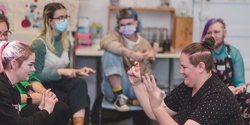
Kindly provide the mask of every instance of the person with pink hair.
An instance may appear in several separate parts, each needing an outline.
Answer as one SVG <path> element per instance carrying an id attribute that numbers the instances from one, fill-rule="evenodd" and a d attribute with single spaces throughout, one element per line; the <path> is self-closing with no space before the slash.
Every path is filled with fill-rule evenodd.
<path id="1" fill-rule="evenodd" d="M 21 98 L 20 107 L 20 116 L 23 117 L 31 116 L 35 113 L 40 111 L 39 107 L 38 107 L 41 101 L 41 96 L 46 90 L 46 88 L 42 85 L 40 81 L 34 74 L 34 72 L 32 72 L 28 80 L 23 80 L 20 82 L 18 82 L 16 86 L 20 93 Z M 43 124 L 50 125 L 68 125 L 70 116 L 70 110 L 67 104 L 63 103 L 62 101 L 58 101 L 55 106 L 53 113 L 50 114 L 48 120 L 46 121 L 49 121 Z M 0 15 L 0 42 L 4 41 L 8 41 L 9 37 L 11 37 L 11 31 L 9 31 L 9 23 L 7 17 L 3 15 Z"/>
<path id="2" fill-rule="evenodd" d="M 19 112 L 20 114 L 20 105 L 21 101 L 20 94 L 17 89 L 16 86 L 17 83 L 24 80 L 28 80 L 31 73 L 35 71 L 34 64 L 35 58 L 35 54 L 32 48 L 28 45 L 24 43 L 19 41 L 15 41 L 9 42 L 4 41 L 0 43 L 0 86 L 0 124 L 3 125 L 44 125 L 47 123 L 49 116 L 53 111 L 54 107 L 58 100 L 55 94 L 49 89 L 45 91 L 42 95 L 41 103 L 38 106 L 40 110 L 36 113 L 28 117 L 20 117 Z"/>

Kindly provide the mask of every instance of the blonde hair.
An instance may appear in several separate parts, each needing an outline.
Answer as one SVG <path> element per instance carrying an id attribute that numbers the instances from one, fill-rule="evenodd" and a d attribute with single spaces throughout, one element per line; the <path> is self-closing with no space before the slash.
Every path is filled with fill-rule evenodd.
<path id="1" fill-rule="evenodd" d="M 49 19 L 53 19 L 55 11 L 61 9 L 66 9 L 65 6 L 60 3 L 54 2 L 55 3 L 50 3 L 45 6 L 43 12 L 43 22 L 41 30 L 38 33 L 32 40 L 30 44 L 32 45 L 34 41 L 38 38 L 44 33 L 45 33 L 45 40 L 44 40 L 49 50 L 55 53 L 57 53 L 53 45 L 54 41 L 55 43 L 54 37 L 52 33 L 52 28 L 49 24 L 48 21 Z M 63 47 L 65 51 L 69 51 L 69 42 L 67 37 L 67 33 L 66 32 L 62 32 L 61 35 L 62 35 L 61 39 Z"/>

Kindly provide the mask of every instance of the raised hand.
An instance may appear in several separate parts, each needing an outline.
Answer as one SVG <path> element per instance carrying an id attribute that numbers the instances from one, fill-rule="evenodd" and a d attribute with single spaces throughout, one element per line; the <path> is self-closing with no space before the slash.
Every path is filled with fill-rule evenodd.
<path id="1" fill-rule="evenodd" d="M 133 85 L 137 85 L 141 84 L 141 80 L 140 69 L 140 64 L 136 61 L 134 66 L 129 69 L 127 73 L 128 73 L 128 78 L 131 84 L 131 85 L 135 86 Z"/>
<path id="2" fill-rule="evenodd" d="M 45 107 L 41 108 L 47 110 L 50 115 L 52 113 L 56 102 L 58 102 L 58 100 L 56 96 L 52 91 L 51 93 L 51 89 L 46 90 L 43 94 L 43 98 L 41 102 L 41 103 L 45 105 L 42 105 Z"/>
<path id="3" fill-rule="evenodd" d="M 164 91 L 160 91 L 156 84 L 154 76 L 152 75 L 149 76 L 148 74 L 145 74 L 145 76 L 142 76 L 143 82 L 145 85 L 147 92 L 148 90 L 149 97 L 149 101 L 152 109 L 155 108 L 156 108 L 160 107 L 164 98 Z"/>

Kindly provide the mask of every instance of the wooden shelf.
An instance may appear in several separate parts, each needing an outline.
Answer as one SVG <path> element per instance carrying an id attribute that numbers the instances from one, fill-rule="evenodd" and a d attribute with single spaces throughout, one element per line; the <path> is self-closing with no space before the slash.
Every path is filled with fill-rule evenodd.
<path id="1" fill-rule="evenodd" d="M 175 12 L 175 9 L 171 7 L 163 8 L 159 8 L 145 7 L 130 7 L 136 10 L 143 11 L 164 11 Z M 112 11 L 116 10 L 120 10 L 126 7 L 116 6 L 109 6 L 109 10 L 113 10 Z"/>

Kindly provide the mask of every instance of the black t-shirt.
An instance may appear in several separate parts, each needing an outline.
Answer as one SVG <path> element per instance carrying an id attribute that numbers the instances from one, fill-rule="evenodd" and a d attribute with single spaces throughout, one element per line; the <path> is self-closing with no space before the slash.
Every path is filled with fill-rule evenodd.
<path id="1" fill-rule="evenodd" d="M 240 112 L 240 108 L 237 101 L 232 93 L 228 88 L 217 76 L 213 74 L 203 85 L 197 93 L 192 97 L 192 89 L 188 87 L 183 83 L 179 85 L 179 86 L 169 93 L 164 100 L 165 104 L 172 110 L 178 113 L 178 124 L 184 124 L 189 118 L 203 125 L 207 124 L 214 125 L 240 125 L 243 123 Z"/>

